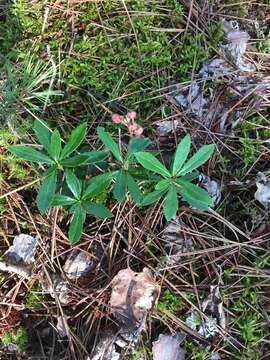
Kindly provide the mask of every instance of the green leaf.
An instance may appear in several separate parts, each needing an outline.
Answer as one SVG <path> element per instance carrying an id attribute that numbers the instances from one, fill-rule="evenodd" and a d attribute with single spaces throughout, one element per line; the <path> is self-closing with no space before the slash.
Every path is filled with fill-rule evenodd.
<path id="1" fill-rule="evenodd" d="M 52 201 L 52 206 L 63 206 L 72 205 L 76 203 L 77 201 L 76 199 L 60 194 L 55 194 Z"/>
<path id="2" fill-rule="evenodd" d="M 181 177 L 181 179 L 188 181 L 192 181 L 198 178 L 200 174 L 200 172 L 199 171 L 195 171 L 191 173 L 189 173 Z"/>
<path id="3" fill-rule="evenodd" d="M 151 154 L 146 152 L 139 152 L 134 154 L 137 160 L 142 166 L 148 170 L 152 171 L 161 175 L 164 177 L 170 177 L 171 175 L 170 173 L 162 163 Z"/>
<path id="4" fill-rule="evenodd" d="M 179 179 L 179 183 L 181 186 L 178 190 L 178 191 L 187 202 L 193 207 L 200 210 L 206 210 L 211 206 L 213 206 L 213 201 L 211 197 L 209 196 L 207 192 L 198 186 L 182 179 Z"/>
<path id="5" fill-rule="evenodd" d="M 86 165 L 92 164 L 102 161 L 107 158 L 108 154 L 108 152 L 106 151 L 89 151 L 91 152 L 86 152 L 81 155 L 87 155 L 87 159 L 85 163 L 83 164 Z"/>
<path id="6" fill-rule="evenodd" d="M 98 175 L 94 177 L 89 180 L 89 183 L 82 197 L 83 199 L 87 199 L 89 198 L 98 196 L 106 190 L 110 184 L 112 180 L 114 173 L 107 173 L 99 175 Z"/>
<path id="7" fill-rule="evenodd" d="M 142 200 L 142 194 L 139 187 L 132 176 L 127 172 L 127 184 L 129 192 L 132 198 L 135 202 L 135 203 L 140 204 Z"/>
<path id="8" fill-rule="evenodd" d="M 57 176 L 57 172 L 53 171 L 46 177 L 45 178 L 39 190 L 36 201 L 37 202 L 37 206 L 40 212 L 43 214 L 51 204 L 56 190 Z"/>
<path id="9" fill-rule="evenodd" d="M 68 234 L 70 242 L 72 245 L 77 243 L 80 239 L 83 231 L 83 226 L 85 221 L 86 215 L 86 213 L 84 209 L 78 203 L 78 205 L 74 207 L 74 210 L 71 222 L 69 227 L 69 231 Z"/>
<path id="10" fill-rule="evenodd" d="M 77 199 L 80 198 L 82 188 L 81 181 L 79 180 L 71 169 L 67 169 L 65 172 L 66 184 L 67 182 L 68 187 L 72 193 Z"/>
<path id="11" fill-rule="evenodd" d="M 114 186 L 113 193 L 116 200 L 120 203 L 124 200 L 126 192 L 127 180 L 126 172 L 121 170 L 120 170 L 117 175 L 116 177 L 116 181 Z"/>
<path id="12" fill-rule="evenodd" d="M 87 125 L 85 122 L 74 129 L 71 134 L 68 141 L 64 147 L 61 154 L 61 159 L 63 159 L 67 157 L 78 148 L 85 138 L 86 133 Z"/>
<path id="13" fill-rule="evenodd" d="M 108 153 L 103 151 L 92 151 L 90 152 L 86 152 L 61 161 L 61 165 L 65 167 L 74 167 L 82 165 L 87 165 L 96 163 L 102 161 L 107 157 Z"/>
<path id="14" fill-rule="evenodd" d="M 14 145 L 9 147 L 8 150 L 12 153 L 23 159 L 34 162 L 50 164 L 52 164 L 54 163 L 52 159 L 51 159 L 46 155 L 28 146 L 18 146 Z"/>
<path id="15" fill-rule="evenodd" d="M 58 160 L 61 152 L 61 139 L 59 131 L 56 129 L 55 129 L 52 134 L 51 139 L 50 149 L 50 153 L 53 159 Z"/>
<path id="16" fill-rule="evenodd" d="M 171 182 L 171 180 L 169 179 L 164 179 L 160 181 L 156 184 L 155 189 L 156 190 L 166 190 L 169 186 Z"/>
<path id="17" fill-rule="evenodd" d="M 170 187 L 163 205 L 164 210 L 164 214 L 167 221 L 171 220 L 176 214 L 178 207 L 178 197 L 177 192 L 175 186 L 172 186 Z"/>
<path id="18" fill-rule="evenodd" d="M 172 171 L 173 175 L 176 175 L 181 169 L 186 160 L 188 155 L 190 151 L 191 143 L 191 138 L 189 134 L 187 134 L 182 140 L 179 144 L 175 153 L 175 155 L 173 163 L 173 167 Z"/>
<path id="19" fill-rule="evenodd" d="M 145 196 L 141 204 L 144 206 L 149 205 L 160 200 L 160 199 L 165 192 L 165 190 L 159 190 L 152 192 Z"/>
<path id="20" fill-rule="evenodd" d="M 61 160 L 61 165 L 65 167 L 74 167 L 82 165 L 87 161 L 87 155 L 81 154 L 77 155 L 76 155 L 67 159 Z"/>
<path id="21" fill-rule="evenodd" d="M 139 152 L 145 149 L 151 142 L 148 138 L 137 137 L 133 137 L 130 141 L 128 145 L 128 156 L 130 157 L 136 153 L 137 152 Z"/>
<path id="22" fill-rule="evenodd" d="M 112 212 L 103 205 L 90 202 L 86 202 L 82 204 L 84 205 L 83 206 L 87 213 L 88 213 L 101 218 L 110 218 L 113 216 Z"/>
<path id="23" fill-rule="evenodd" d="M 117 144 L 112 138 L 110 134 L 107 133 L 103 127 L 98 127 L 97 130 L 99 137 L 103 143 L 112 153 L 117 160 L 122 162 L 123 160 L 121 152 L 118 145 Z"/>
<path id="24" fill-rule="evenodd" d="M 201 165 L 205 163 L 211 156 L 215 148 L 215 144 L 211 144 L 209 145 L 205 145 L 196 152 L 186 163 L 178 173 L 177 175 L 184 175 L 196 169 Z"/>
<path id="25" fill-rule="evenodd" d="M 58 171 L 57 168 L 57 167 L 55 164 L 51 166 L 42 173 L 42 175 L 44 178 L 50 175 L 52 172 L 57 171 Z"/>
<path id="26" fill-rule="evenodd" d="M 51 134 L 52 132 L 49 127 L 44 121 L 40 120 L 35 120 L 34 125 L 34 130 L 40 144 L 49 152 L 50 148 L 51 138 Z"/>

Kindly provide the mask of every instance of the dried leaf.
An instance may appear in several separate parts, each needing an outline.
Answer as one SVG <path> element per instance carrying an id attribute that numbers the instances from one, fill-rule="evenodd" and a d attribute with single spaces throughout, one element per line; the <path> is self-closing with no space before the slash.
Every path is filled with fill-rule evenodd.
<path id="1" fill-rule="evenodd" d="M 199 335 L 206 338 L 212 337 L 216 335 L 217 328 L 216 326 L 218 325 L 224 329 L 226 328 L 226 319 L 224 310 L 222 302 L 220 298 L 219 288 L 218 284 L 210 287 L 210 293 L 207 298 L 203 301 L 202 306 L 202 311 L 209 316 L 207 320 L 201 318 L 196 311 L 192 311 L 186 319 L 186 323 L 189 327 L 195 331 L 198 331 Z"/>
<path id="2" fill-rule="evenodd" d="M 74 280 L 89 275 L 96 267 L 98 263 L 98 261 L 90 254 L 85 251 L 79 250 L 72 250 L 65 263 L 63 267 L 63 270 L 68 278 L 71 280 Z"/>
<path id="3" fill-rule="evenodd" d="M 68 284 L 65 280 L 63 280 L 59 274 L 55 273 L 49 273 L 50 279 L 47 278 L 45 272 L 41 270 L 40 275 L 40 280 L 43 292 L 43 293 L 48 294 L 55 299 L 56 295 L 61 303 L 65 305 L 66 304 L 70 302 L 70 290 Z"/>
<path id="4" fill-rule="evenodd" d="M 220 326 L 224 329 L 226 328 L 226 319 L 225 314 L 223 309 L 223 305 L 220 296 L 219 287 L 220 286 L 216 285 L 210 287 L 210 293 L 207 299 L 204 300 L 202 304 L 202 309 L 203 311 L 207 310 L 211 312 L 212 316 L 216 317 Z"/>
<path id="5" fill-rule="evenodd" d="M 213 353 L 211 356 L 211 360 L 220 360 L 221 358 L 219 354 L 217 353 Z"/>
<path id="6" fill-rule="evenodd" d="M 124 328 L 131 329 L 136 329 L 144 322 L 147 315 L 151 310 L 156 300 L 159 290 L 159 286 L 154 283 L 152 276 L 149 270 L 146 267 L 142 272 L 138 273 L 135 272 L 130 269 L 126 269 L 119 271 L 112 281 L 112 291 L 110 301 L 111 310 L 115 317 L 120 321 Z"/>
<path id="7" fill-rule="evenodd" d="M 201 174 L 199 178 L 200 184 L 208 193 L 211 197 L 213 200 L 215 206 L 218 205 L 221 200 L 221 184 L 217 181 L 212 179 L 208 176 Z"/>
<path id="8" fill-rule="evenodd" d="M 270 180 L 262 173 L 258 173 L 257 178 L 256 184 L 257 186 L 257 190 L 254 195 L 256 200 L 260 202 L 265 208 L 268 208 L 269 207 L 270 199 Z"/>
<path id="9" fill-rule="evenodd" d="M 13 245 L 6 251 L 5 256 L 9 261 L 10 262 L 14 264 L 19 263 L 24 263 L 25 265 L 29 265 L 33 263 L 35 259 L 34 258 L 37 249 L 38 243 L 38 238 L 25 234 L 21 234 L 17 236 L 16 236 L 13 241 Z"/>
<path id="10" fill-rule="evenodd" d="M 120 353 L 116 351 L 115 342 L 115 338 L 112 334 L 108 334 L 104 336 L 103 337 L 98 344 L 93 356 L 91 356 L 91 360 L 120 360 L 121 355 Z"/>
<path id="11" fill-rule="evenodd" d="M 185 335 L 184 335 L 180 333 L 176 333 L 175 335 L 167 335 L 161 334 L 156 342 L 153 343 L 153 360 L 185 360 L 185 350 L 183 350 L 180 346 L 184 339 L 185 339 Z"/>
<path id="12" fill-rule="evenodd" d="M 22 266 L 18 265 L 8 264 L 4 262 L 0 262 L 0 271 L 6 272 L 15 273 L 22 277 L 29 278 L 30 278 L 31 274 L 31 271 L 26 266 Z"/>
<path id="13" fill-rule="evenodd" d="M 230 60 L 233 60 L 237 68 L 242 71 L 252 72 L 256 70 L 256 67 L 251 63 L 244 60 L 244 55 L 246 51 L 248 41 L 250 37 L 247 33 L 238 29 L 238 25 L 235 21 L 231 22 L 225 21 L 224 25 L 227 43 L 224 47 L 227 54 L 230 58 Z"/>
<path id="14" fill-rule="evenodd" d="M 64 323 L 64 321 L 62 317 L 63 316 L 58 316 L 57 319 L 57 323 L 56 328 L 60 337 L 63 338 L 61 337 L 66 337 L 67 335 L 66 327 Z"/>
<path id="15" fill-rule="evenodd" d="M 187 258 L 183 254 L 192 250 L 193 243 L 190 235 L 185 230 L 185 225 L 179 218 L 175 218 L 175 219 L 167 224 L 165 228 L 163 233 L 162 242 L 164 245 L 164 249 L 167 255 L 165 263 L 166 266 L 172 266 L 179 265 Z"/>

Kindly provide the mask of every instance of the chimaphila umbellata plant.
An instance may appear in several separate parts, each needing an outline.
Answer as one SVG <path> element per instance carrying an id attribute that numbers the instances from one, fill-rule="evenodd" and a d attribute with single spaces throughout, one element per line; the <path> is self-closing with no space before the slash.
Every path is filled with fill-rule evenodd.
<path id="1" fill-rule="evenodd" d="M 14 145 L 9 147 L 10 151 L 21 158 L 29 161 L 44 164 L 48 167 L 42 174 L 43 180 L 37 195 L 37 207 L 42 214 L 51 206 L 56 205 L 66 206 L 70 205 L 70 211 L 73 215 L 69 232 L 70 243 L 76 243 L 80 238 L 86 210 L 80 207 L 82 194 L 82 181 L 76 177 L 74 170 L 87 165 L 97 163 L 103 160 L 107 157 L 108 153 L 104 151 L 89 151 L 81 152 L 77 151 L 80 146 L 85 139 L 86 133 L 86 123 L 83 123 L 73 130 L 68 140 L 65 144 L 62 142 L 60 134 L 57 129 L 52 131 L 46 123 L 36 119 L 34 126 L 35 133 L 39 142 L 43 147 L 42 151 L 37 150 L 29 146 Z M 61 194 L 55 195 L 62 189 L 63 181 L 67 184 L 69 190 L 74 197 L 69 197 Z M 94 215 L 100 216 L 100 209 L 96 209 L 97 213 L 95 215 L 95 207 L 91 210 L 87 210 Z M 103 209 L 107 216 L 112 214 L 105 207 Z"/>
<path id="2" fill-rule="evenodd" d="M 110 194 L 111 189 L 116 202 L 121 203 L 129 194 L 138 206 L 147 206 L 164 198 L 163 209 L 166 220 L 170 220 L 176 215 L 180 198 L 184 199 L 194 208 L 201 210 L 206 210 L 214 204 L 207 192 L 192 182 L 200 173 L 196 170 L 210 158 L 214 150 L 214 145 L 205 145 L 189 159 L 188 158 L 191 148 L 191 135 L 186 135 L 177 147 L 171 166 L 167 168 L 150 152 L 144 150 L 150 145 L 150 140 L 146 138 L 137 136 L 131 138 L 127 147 L 122 149 L 113 139 L 111 135 L 102 127 L 98 127 L 97 131 L 99 138 L 112 155 L 106 165 L 108 170 L 104 173 L 98 165 L 109 157 L 108 151 L 80 151 L 80 145 L 84 142 L 86 134 L 86 122 L 80 125 L 72 131 L 68 141 L 64 143 L 58 130 L 52 131 L 44 121 L 35 121 L 34 129 L 39 142 L 43 147 L 42 151 L 36 150 L 29 146 L 10 146 L 9 151 L 26 160 L 44 164 L 48 167 L 42 175 L 44 179 L 37 196 L 37 207 L 43 213 L 51 206 L 64 206 L 72 216 L 69 231 L 69 239 L 72 245 L 77 243 L 80 239 L 87 214 L 104 218 L 113 217 L 112 213 L 105 205 L 98 202 L 98 196 L 105 193 Z M 93 163 L 99 171 L 98 175 L 94 174 L 88 179 L 79 173 L 79 168 Z M 155 191 L 146 193 L 150 185 Z"/>
<path id="3" fill-rule="evenodd" d="M 155 191 L 147 195 L 142 201 L 142 205 L 148 205 L 157 201 L 162 197 L 165 196 L 165 200 L 163 206 L 165 218 L 169 220 L 175 216 L 178 208 L 178 202 L 179 196 L 183 197 L 192 207 L 203 210 L 207 210 L 209 206 L 213 205 L 212 199 L 206 191 L 191 182 L 198 177 L 198 172 L 195 171 L 198 167 L 205 163 L 211 156 L 214 150 L 214 144 L 205 145 L 188 160 L 187 159 L 191 146 L 191 136 L 187 134 L 179 144 L 175 153 L 170 169 L 168 169 L 155 157 L 151 154 L 146 152 L 139 152 L 135 154 L 137 161 L 146 169 L 156 174 L 160 175 L 161 178 L 157 182 L 155 186 Z"/>

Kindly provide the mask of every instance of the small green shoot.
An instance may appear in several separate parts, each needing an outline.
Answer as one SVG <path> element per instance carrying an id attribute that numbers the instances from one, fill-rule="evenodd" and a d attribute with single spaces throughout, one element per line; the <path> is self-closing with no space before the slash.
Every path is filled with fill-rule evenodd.
<path id="1" fill-rule="evenodd" d="M 2 343 L 5 345 L 13 344 L 16 346 L 16 350 L 18 353 L 22 353 L 26 351 L 27 346 L 28 342 L 28 333 L 25 327 L 19 327 L 16 331 L 12 332 L 10 331 L 6 331 L 1 338 Z"/>

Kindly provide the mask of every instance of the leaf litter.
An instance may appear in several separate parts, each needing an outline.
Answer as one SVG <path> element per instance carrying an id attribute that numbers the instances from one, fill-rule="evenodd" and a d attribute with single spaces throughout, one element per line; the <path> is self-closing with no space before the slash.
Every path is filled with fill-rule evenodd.
<path id="1" fill-rule="evenodd" d="M 176 95 L 173 97 L 169 97 L 170 101 L 179 105 L 189 113 L 199 119 L 204 128 L 212 129 L 225 134 L 228 130 L 237 126 L 237 124 L 243 120 L 247 113 L 247 108 L 252 109 L 260 109 L 268 99 L 267 93 L 270 88 L 270 76 L 265 76 L 265 74 L 257 71 L 255 65 L 245 58 L 248 42 L 250 37 L 247 32 L 239 30 L 239 25 L 235 20 L 229 21 L 224 20 L 223 25 L 225 33 L 226 44 L 221 47 L 220 52 L 223 53 L 224 58 L 215 57 L 207 61 L 203 64 L 196 80 L 192 80 L 190 85 L 184 85 L 176 84 L 175 89 Z M 174 131 L 182 126 L 182 120 L 163 120 L 156 123 L 159 136 L 164 136 L 170 132 Z M 208 80 L 222 80 L 223 84 L 213 85 L 207 92 L 205 87 Z"/>
<path id="2" fill-rule="evenodd" d="M 183 334 L 178 332 L 172 335 L 162 334 L 160 334 L 158 340 L 154 342 L 153 343 L 153 350 L 152 348 L 153 356 L 153 360 L 185 360 L 186 356 L 185 358 L 186 351 L 181 348 L 180 346 L 183 341 L 184 341 L 186 336 Z"/>
<path id="3" fill-rule="evenodd" d="M 105 334 L 99 343 L 95 351 L 93 359 L 98 360 L 116 360 L 121 358 L 122 351 L 132 354 L 136 351 L 142 332 L 145 328 L 146 319 L 153 307 L 156 301 L 160 290 L 159 286 L 155 283 L 150 270 L 145 267 L 142 272 L 135 272 L 128 268 L 119 271 L 117 275 L 113 279 L 111 283 L 112 290 L 109 303 L 111 311 L 113 315 L 119 323 L 120 328 L 115 335 Z"/>
<path id="4" fill-rule="evenodd" d="M 200 174 L 199 178 L 199 182 L 202 187 L 206 190 L 213 200 L 214 206 L 216 206 L 220 203 L 222 196 L 222 184 L 217 180 L 215 180 L 208 176 L 203 174 Z"/>
<path id="5" fill-rule="evenodd" d="M 9 260 L 10 262 L 17 263 L 21 262 L 25 264 L 25 265 L 29 265 L 34 263 L 35 259 L 34 257 L 37 250 L 38 243 L 38 239 L 39 238 L 24 234 L 20 234 L 15 237 L 13 241 L 13 245 L 6 251 L 5 255 Z"/>
<path id="6" fill-rule="evenodd" d="M 85 251 L 77 250 L 72 250 L 67 258 L 63 267 L 63 270 L 68 279 L 73 280 L 79 279 L 79 278 L 88 276 L 92 271 L 96 269 L 98 263 L 97 259 L 93 257 L 93 255 Z"/>
<path id="7" fill-rule="evenodd" d="M 210 289 L 210 293 L 206 299 L 202 303 L 201 308 L 202 312 L 209 318 L 207 320 L 203 318 L 193 309 L 190 314 L 186 319 L 186 324 L 193 330 L 198 332 L 198 334 L 207 339 L 213 337 L 217 334 L 217 325 L 219 325 L 222 329 L 226 330 L 226 318 L 222 302 L 220 296 L 219 285 L 211 285 Z"/>
<path id="8" fill-rule="evenodd" d="M 4 254 L 4 261 L 0 261 L 0 271 L 4 271 L 18 274 L 18 275 L 23 277 L 30 278 L 31 272 L 32 267 L 35 260 L 35 256 L 38 246 L 38 238 L 25 234 L 19 234 L 13 239 L 13 243 Z"/>
<path id="9" fill-rule="evenodd" d="M 257 176 L 256 183 L 257 189 L 254 195 L 255 199 L 261 203 L 265 208 L 269 208 L 270 200 L 270 179 L 263 173 L 258 173 Z"/>
<path id="10" fill-rule="evenodd" d="M 188 229 L 182 220 L 177 216 L 175 219 L 167 223 L 164 229 L 162 238 L 161 243 L 164 249 L 166 256 L 164 263 L 160 265 L 159 270 L 163 270 L 166 266 L 177 266 L 181 265 L 184 260 L 188 257 L 185 256 L 185 252 L 190 252 L 193 248 L 193 244 L 192 237 L 188 233 Z"/>

